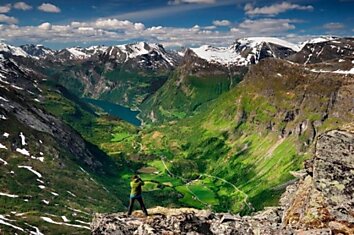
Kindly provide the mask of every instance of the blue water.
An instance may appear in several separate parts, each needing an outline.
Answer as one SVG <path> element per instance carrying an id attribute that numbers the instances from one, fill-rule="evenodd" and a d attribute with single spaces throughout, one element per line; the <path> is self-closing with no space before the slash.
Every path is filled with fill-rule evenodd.
<path id="1" fill-rule="evenodd" d="M 112 103 L 106 101 L 87 98 L 83 98 L 84 101 L 92 104 L 101 108 L 106 112 L 112 116 L 117 117 L 130 123 L 136 126 L 140 126 L 141 125 L 141 121 L 136 117 L 139 113 L 139 111 L 134 111 L 126 107 Z"/>

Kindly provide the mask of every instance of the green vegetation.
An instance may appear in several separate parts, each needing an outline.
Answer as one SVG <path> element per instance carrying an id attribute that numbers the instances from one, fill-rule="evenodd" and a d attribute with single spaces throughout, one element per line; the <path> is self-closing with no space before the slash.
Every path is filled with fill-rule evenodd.
<path id="1" fill-rule="evenodd" d="M 174 71 L 168 80 L 154 95 L 150 97 L 142 104 L 141 108 L 142 112 L 141 116 L 147 121 L 151 121 L 151 112 L 154 112 L 154 118 L 159 122 L 167 120 L 183 119 L 190 115 L 197 110 L 200 110 L 200 106 L 208 106 L 208 102 L 215 99 L 225 92 L 229 91 L 234 86 L 240 81 L 242 77 L 241 75 L 231 77 L 226 73 L 222 71 L 223 75 L 189 75 L 191 74 L 186 75 L 187 71 L 181 70 Z"/>

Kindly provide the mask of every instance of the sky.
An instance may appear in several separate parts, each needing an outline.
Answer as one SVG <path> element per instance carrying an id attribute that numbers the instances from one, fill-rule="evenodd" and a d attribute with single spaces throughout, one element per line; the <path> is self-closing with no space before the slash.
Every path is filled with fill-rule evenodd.
<path id="1" fill-rule="evenodd" d="M 326 35 L 343 36 L 354 36 L 354 0 L 255 0 L 251 1 L 239 0 L 98 0 L 36 0 L 14 1 L 0 0 L 0 41 L 15 45 L 30 44 L 41 44 L 56 49 L 75 46 L 114 45 L 142 41 L 153 43 L 160 43 L 167 47 L 194 47 L 206 44 L 216 46 L 229 46 L 238 38 L 254 36 L 269 36 L 281 38 L 296 43 L 304 41 L 310 38 Z"/>

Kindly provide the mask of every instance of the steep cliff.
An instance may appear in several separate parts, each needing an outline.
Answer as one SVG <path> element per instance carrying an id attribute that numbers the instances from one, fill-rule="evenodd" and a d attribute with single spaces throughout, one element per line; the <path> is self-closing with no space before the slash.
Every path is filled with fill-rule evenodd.
<path id="1" fill-rule="evenodd" d="M 354 234 L 354 199 L 353 195 L 354 185 L 354 131 L 332 130 L 318 137 L 314 158 L 305 163 L 305 169 L 299 172 L 293 172 L 294 176 L 298 178 L 297 182 L 287 187 L 286 191 L 282 196 L 279 206 L 267 208 L 250 216 L 242 216 L 225 213 L 215 213 L 210 211 L 185 208 L 171 209 L 158 207 L 149 210 L 150 216 L 146 218 L 142 217 L 142 213 L 138 211 L 130 218 L 125 213 L 107 214 L 96 214 L 91 225 L 92 234 L 212 234 Z M 353 130 L 350 126 L 348 129 Z"/>

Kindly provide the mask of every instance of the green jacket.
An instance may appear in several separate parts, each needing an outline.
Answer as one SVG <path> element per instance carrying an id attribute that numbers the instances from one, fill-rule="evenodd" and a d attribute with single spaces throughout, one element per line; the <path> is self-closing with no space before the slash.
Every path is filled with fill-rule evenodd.
<path id="1" fill-rule="evenodd" d="M 141 195 L 142 191 L 142 185 L 144 185 L 144 182 L 139 178 L 135 178 L 137 179 L 134 179 L 130 182 L 131 190 L 130 196 L 137 196 Z"/>

